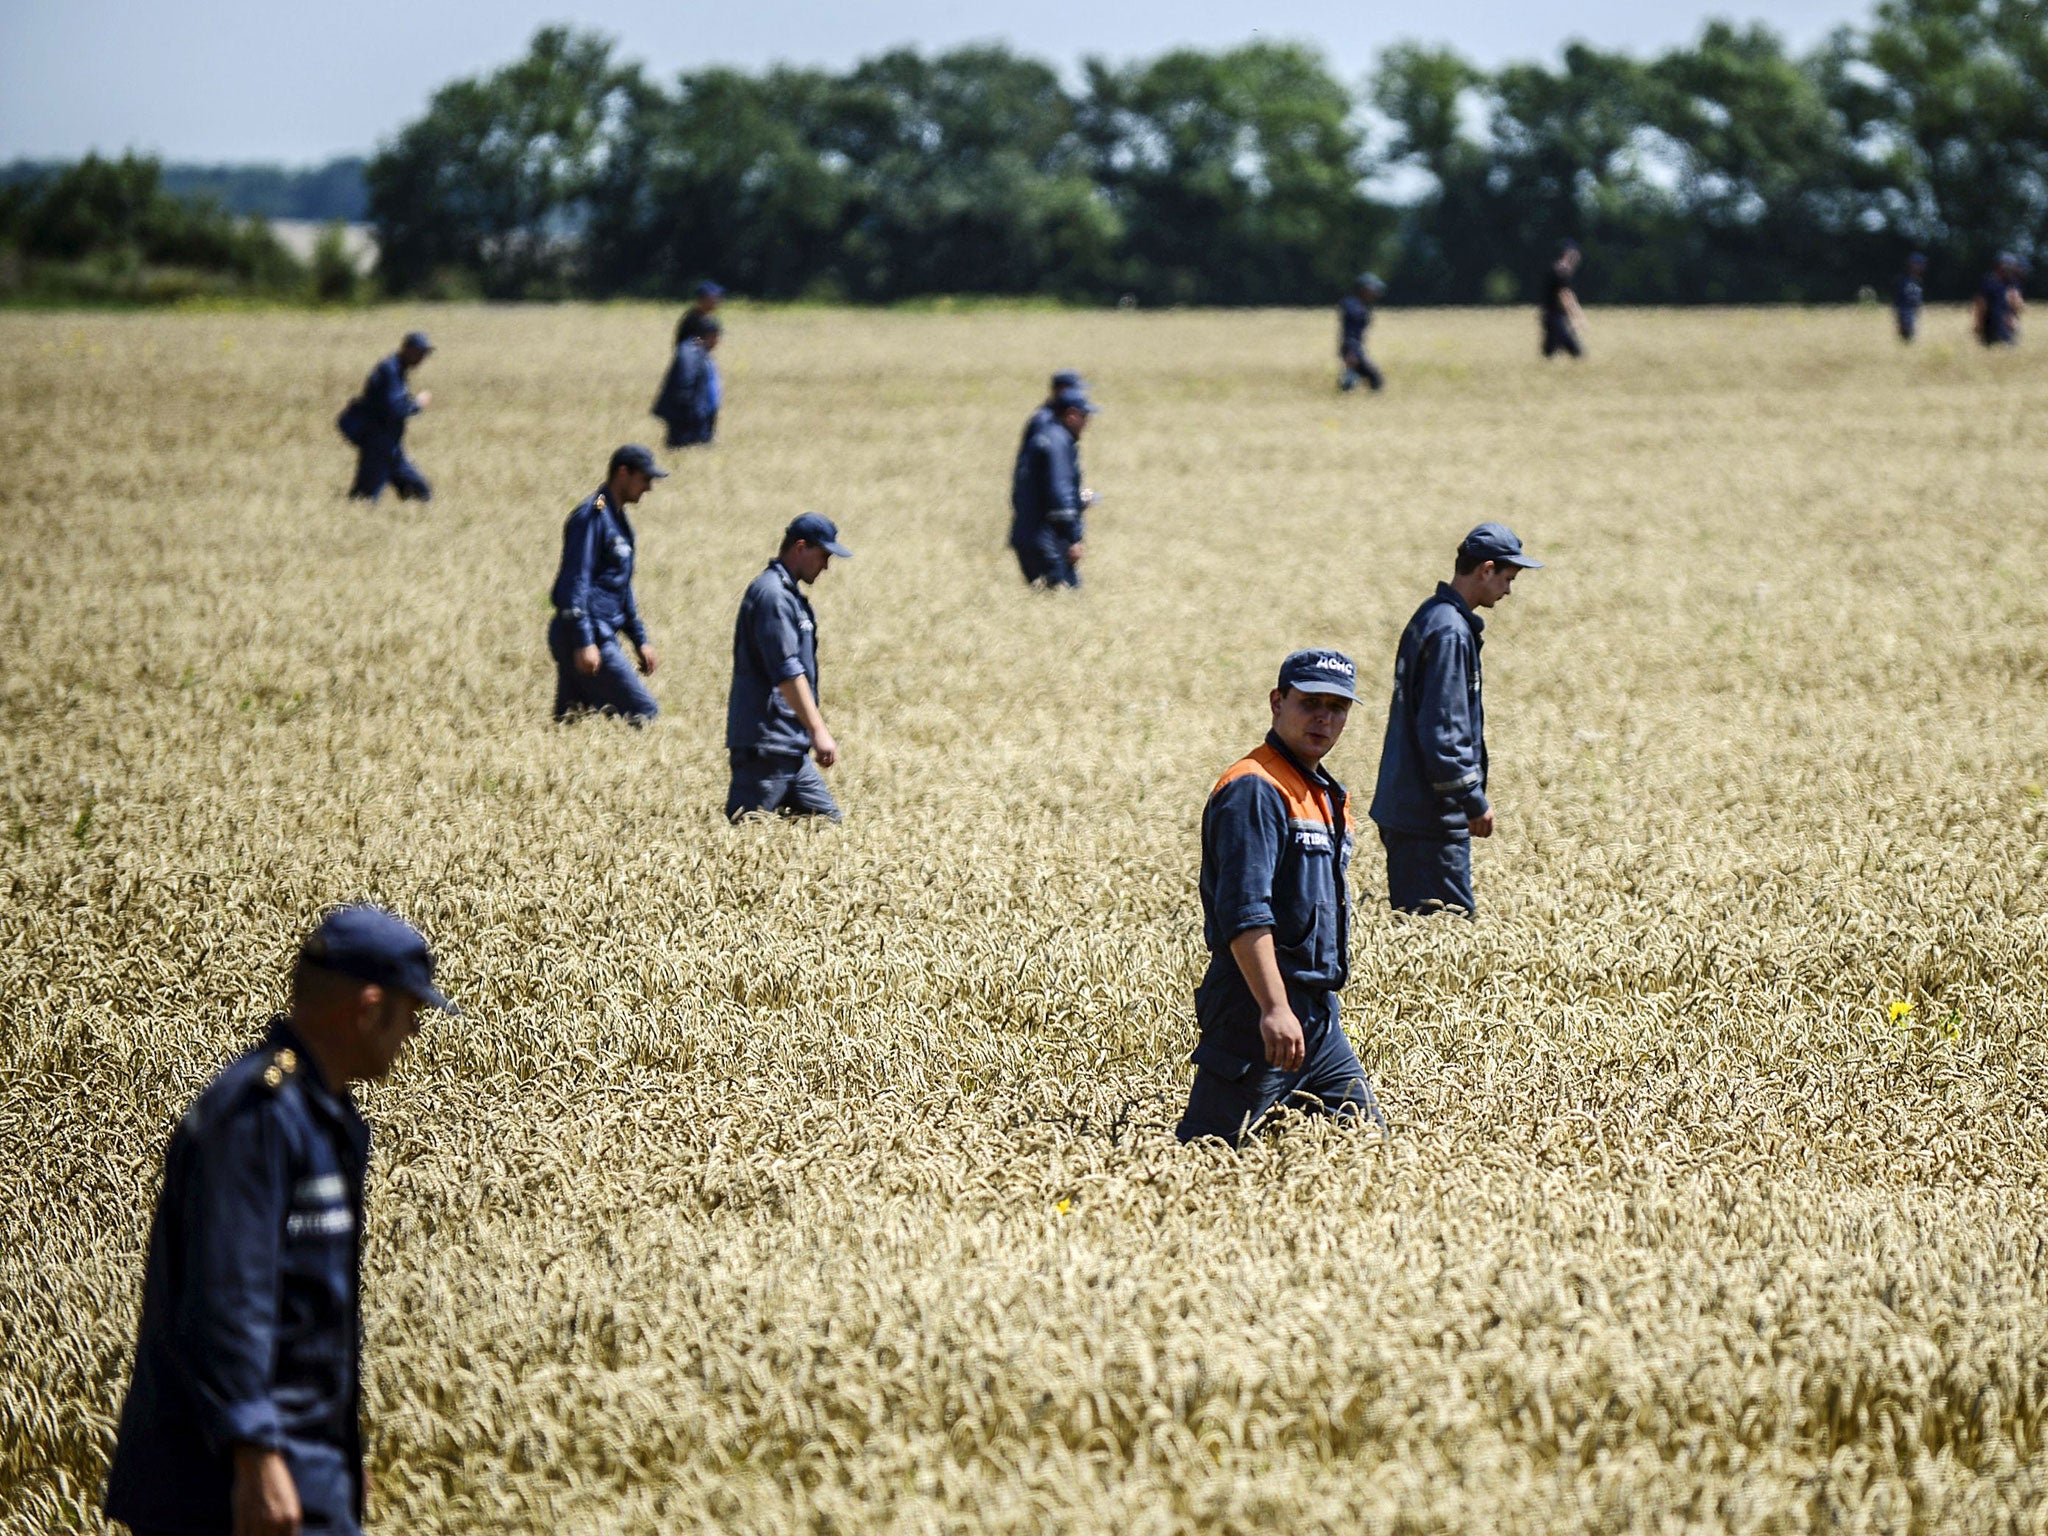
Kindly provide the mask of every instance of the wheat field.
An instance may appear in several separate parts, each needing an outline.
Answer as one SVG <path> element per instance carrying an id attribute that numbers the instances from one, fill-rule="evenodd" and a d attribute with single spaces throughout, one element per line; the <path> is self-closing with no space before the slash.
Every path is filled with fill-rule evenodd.
<path id="1" fill-rule="evenodd" d="M 721 437 L 638 508 L 641 607 L 664 654 L 655 725 L 552 727 L 544 628 L 562 521 L 620 440 L 642 440 L 674 313 L 663 307 L 0 317 L 0 1136 L 0 1530 L 91 1530 L 126 1372 L 161 1149 L 182 1106 L 280 1003 L 295 938 L 328 902 L 384 900 L 429 932 L 464 1018 L 434 1025 L 365 1105 L 377 1128 L 365 1277 L 372 1529 L 390 1532 L 1987 1532 L 2048 1530 L 2048 1058 L 2040 1038 L 2048 929 L 2048 352 L 1981 353 L 1941 309 L 1907 352 L 1875 311 L 1598 313 L 1586 364 L 1542 366 L 1529 313 L 1388 311 L 1372 335 L 1388 393 L 1338 397 L 1328 314 L 737 311 Z M 1198 814 L 1215 774 L 1260 740 L 1278 658 L 1311 642 L 1352 651 L 1373 686 L 1329 766 L 1369 794 L 1396 636 L 1468 527 L 1501 518 L 1543 559 L 1486 631 L 1496 839 L 1477 850 L 1478 923 L 1391 917 L 1375 840 L 1361 840 L 1347 1026 L 1392 1122 L 1388 1139 L 1299 1120 L 1237 1155 L 1175 1145 L 1200 964 Z M 724 825 L 722 729 L 734 607 L 791 514 L 825 510 L 855 550 L 815 591 L 844 826 Z M 1022 419 L 1058 366 L 1086 371 L 1104 408 L 1083 447 L 1101 502 L 1078 597 L 1027 594 L 1004 547 L 1009 462 Z M 410 446 L 438 490 L 432 507 L 350 505 L 334 412 L 411 324 L 437 340 Z"/>

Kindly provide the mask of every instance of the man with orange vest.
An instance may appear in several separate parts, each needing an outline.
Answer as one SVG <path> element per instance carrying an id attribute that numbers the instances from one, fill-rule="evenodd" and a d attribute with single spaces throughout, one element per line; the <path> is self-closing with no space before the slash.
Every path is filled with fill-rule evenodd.
<path id="1" fill-rule="evenodd" d="M 1296 651 L 1285 659 L 1269 701 L 1273 725 L 1264 744 L 1225 772 L 1212 790 L 1203 818 L 1200 892 L 1210 964 L 1195 997 L 1200 1039 L 1192 1057 L 1197 1072 L 1177 1135 L 1182 1142 L 1214 1136 L 1236 1146 L 1277 1105 L 1384 1123 L 1368 1080 L 1339 1022 L 1337 994 L 1348 978 L 1349 906 L 1346 875 L 1353 846 L 1353 820 L 1345 789 L 1320 765 L 1341 734 L 1357 692 L 1352 659 L 1331 649 Z"/>

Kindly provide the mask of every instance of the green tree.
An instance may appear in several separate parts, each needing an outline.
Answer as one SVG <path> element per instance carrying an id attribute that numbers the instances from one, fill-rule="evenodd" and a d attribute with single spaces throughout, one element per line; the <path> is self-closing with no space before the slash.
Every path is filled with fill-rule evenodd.
<path id="1" fill-rule="evenodd" d="M 599 182 L 649 91 L 637 66 L 614 64 L 609 40 L 550 26 L 536 33 L 525 59 L 482 78 L 455 82 L 435 93 L 427 113 L 376 154 L 366 171 L 372 214 L 380 233 L 380 274 L 394 291 L 416 291 L 453 273 L 469 275 L 492 298 L 553 297 L 577 291 L 581 284 L 585 234 Z"/>

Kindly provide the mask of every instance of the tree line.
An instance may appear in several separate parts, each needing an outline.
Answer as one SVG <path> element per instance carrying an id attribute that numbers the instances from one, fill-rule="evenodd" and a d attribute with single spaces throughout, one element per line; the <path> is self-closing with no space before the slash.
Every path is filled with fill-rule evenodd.
<path id="1" fill-rule="evenodd" d="M 390 291 L 508 298 L 677 295 L 709 275 L 750 296 L 882 302 L 935 294 L 1046 295 L 1088 303 L 1291 304 L 1327 301 L 1364 266 L 1379 269 L 1395 303 L 1527 301 L 1554 242 L 1569 235 L 1586 248 L 1585 292 L 1614 303 L 1843 301 L 1888 278 L 1911 248 L 1929 253 L 1931 297 L 1962 297 L 1994 250 L 2048 253 L 2048 28 L 2036 0 L 1884 0 L 1867 21 L 1798 56 L 1768 27 L 1710 23 L 1693 43 L 1645 60 L 1573 43 L 1556 62 L 1483 70 L 1445 49 L 1398 45 L 1354 88 L 1308 46 L 1260 43 L 1214 53 L 1180 50 L 1121 66 L 1091 59 L 1071 84 L 1050 66 L 999 47 L 883 54 L 847 70 L 706 68 L 661 84 L 598 35 L 551 26 L 509 67 L 451 84 L 371 159 L 365 174 Z"/>

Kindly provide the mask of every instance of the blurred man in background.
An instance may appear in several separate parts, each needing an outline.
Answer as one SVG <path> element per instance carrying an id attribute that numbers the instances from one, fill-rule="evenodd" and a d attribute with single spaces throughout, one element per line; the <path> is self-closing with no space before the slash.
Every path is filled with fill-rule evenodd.
<path id="1" fill-rule="evenodd" d="M 1341 391 L 1350 392 L 1362 381 L 1374 392 L 1383 388 L 1384 377 L 1365 353 L 1365 334 L 1372 321 L 1375 306 L 1384 293 L 1384 284 L 1374 274 L 1366 273 L 1358 277 L 1352 293 L 1340 300 L 1340 335 L 1339 354 L 1342 366 L 1338 383 Z"/>
<path id="2" fill-rule="evenodd" d="M 1903 342 L 1911 343 L 1916 337 L 1919 318 L 1924 304 L 1924 284 L 1927 262 L 1925 255 L 1915 252 L 1908 257 L 1903 271 L 1895 283 L 1893 305 L 1898 335 Z"/>
<path id="3" fill-rule="evenodd" d="M 701 333 L 706 323 L 712 319 L 725 297 L 725 289 L 714 281 L 704 281 L 696 286 L 692 302 L 680 317 L 675 337 L 677 347 Z"/>
<path id="4" fill-rule="evenodd" d="M 425 334 L 415 330 L 404 337 L 398 351 L 372 368 L 361 394 L 347 405 L 336 423 L 345 438 L 358 449 L 358 464 L 349 497 L 376 501 L 387 484 L 394 485 L 401 500 L 431 500 L 431 487 L 402 449 L 407 420 L 431 404 L 431 391 L 421 391 L 416 395 L 409 389 L 409 376 L 434 350 Z"/>
<path id="5" fill-rule="evenodd" d="M 1547 359 L 1562 351 L 1576 360 L 1584 355 L 1585 315 L 1575 295 L 1574 280 L 1583 255 L 1576 241 L 1567 239 L 1560 243 L 1556 257 L 1545 274 L 1539 311 L 1542 356 Z"/>
<path id="6" fill-rule="evenodd" d="M 756 813 L 824 817 L 836 823 L 843 816 L 819 770 L 837 763 L 839 749 L 822 716 L 815 612 L 800 588 L 815 583 L 835 557 L 850 558 L 852 552 L 839 542 L 837 526 L 819 513 L 805 512 L 789 523 L 777 556 L 747 588 L 736 620 L 726 742 L 732 767 L 726 814 L 731 821 Z"/>
<path id="7" fill-rule="evenodd" d="M 1033 434 L 1056 419 L 1058 411 L 1057 400 L 1062 391 L 1073 391 L 1085 396 L 1088 388 L 1082 375 L 1074 370 L 1062 370 L 1051 375 L 1047 398 L 1027 419 L 1019 444 L 1020 454 L 1029 442 Z"/>
<path id="8" fill-rule="evenodd" d="M 1387 857 L 1390 905 L 1397 911 L 1416 913 L 1450 910 L 1474 916 L 1470 840 L 1493 834 L 1496 819 L 1486 794 L 1488 773 L 1480 658 L 1484 621 L 1477 612 L 1506 599 L 1520 570 L 1541 568 L 1506 526 L 1490 522 L 1475 528 L 1457 548 L 1453 578 L 1417 609 L 1398 642 L 1393 694 L 1370 817 L 1378 826 Z"/>
<path id="9" fill-rule="evenodd" d="M 121 1415 L 106 1496 L 106 1514 L 141 1536 L 295 1536 L 300 1530 L 359 1536 L 366 1504 L 361 1433 L 361 1249 L 370 1134 L 352 1098 L 351 1084 L 385 1078 L 416 1031 L 421 1007 L 457 1011 L 432 984 L 436 962 L 419 933 L 387 911 L 357 905 L 329 913 L 302 943 L 292 975 L 289 1014 L 272 1020 L 263 1043 L 228 1066 L 190 1106 L 171 1135 L 147 1253 L 132 1382 Z"/>
<path id="10" fill-rule="evenodd" d="M 1269 698 L 1272 726 L 1263 745 L 1226 771 L 1213 788 L 1203 816 L 1200 888 L 1209 965 L 1195 996 L 1200 1039 L 1191 1059 L 1197 1070 L 1177 1136 L 1181 1142 L 1215 1136 L 1237 1147 L 1276 1105 L 1382 1121 L 1372 1090 L 1339 1021 L 1337 994 L 1348 978 L 1349 901 L 1346 881 L 1355 825 L 1346 790 L 1321 764 L 1341 735 L 1356 697 L 1354 663 L 1336 650 L 1304 650 L 1287 656 Z"/>
<path id="11" fill-rule="evenodd" d="M 547 639 L 558 677 L 552 715 L 559 722 L 588 711 L 622 716 L 637 727 L 657 716 L 658 704 L 624 655 L 618 637 L 623 633 L 635 648 L 639 675 L 652 676 L 660 660 L 637 609 L 632 583 L 636 554 L 636 535 L 625 510 L 645 496 L 654 481 L 667 476 L 646 447 L 628 443 L 611 456 L 605 483 L 571 513 L 565 524 L 562 557 L 551 593 L 555 610 Z"/>
<path id="12" fill-rule="evenodd" d="M 675 448 L 713 442 L 722 395 L 722 383 L 714 356 L 722 334 L 722 324 L 714 317 L 706 317 L 694 335 L 678 344 L 651 411 L 667 425 L 666 446 Z"/>
<path id="13" fill-rule="evenodd" d="M 2024 309 L 2021 285 L 2027 266 L 2016 254 L 2001 253 L 1981 283 L 1973 311 L 1973 329 L 1984 346 L 2016 345 L 2019 338 L 2019 321 Z"/>
<path id="14" fill-rule="evenodd" d="M 1085 510 L 1094 500 L 1094 493 L 1083 486 L 1078 444 L 1088 422 L 1099 411 L 1082 388 L 1070 386 L 1056 390 L 1049 404 L 1051 417 L 1027 428 L 1013 469 L 1011 544 L 1027 582 L 1041 588 L 1077 588 L 1080 584 L 1078 567 L 1085 551 Z"/>

